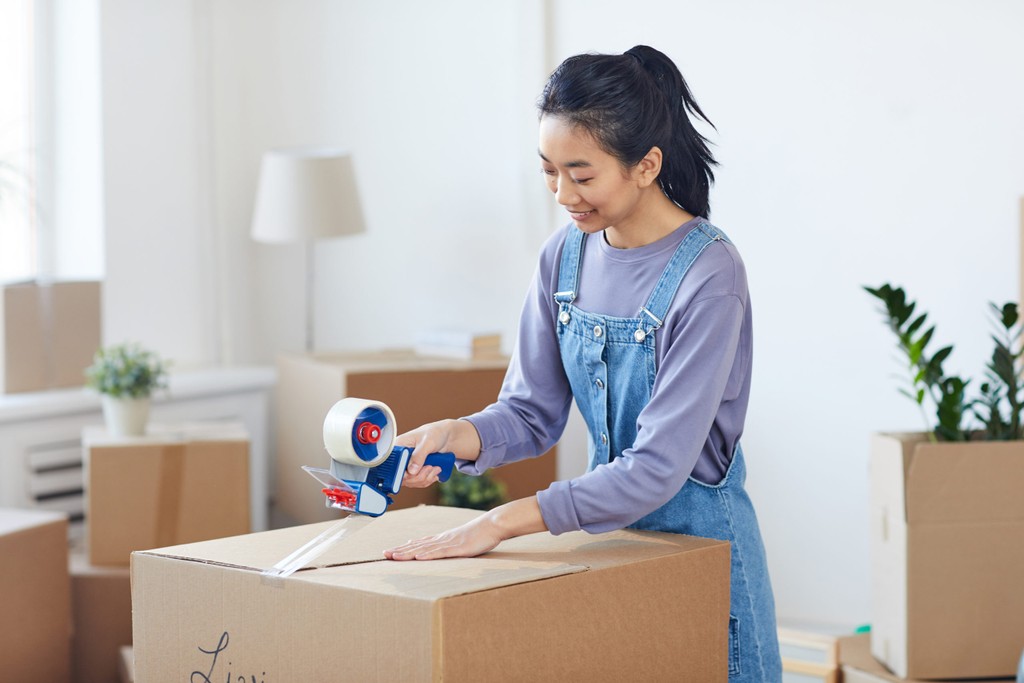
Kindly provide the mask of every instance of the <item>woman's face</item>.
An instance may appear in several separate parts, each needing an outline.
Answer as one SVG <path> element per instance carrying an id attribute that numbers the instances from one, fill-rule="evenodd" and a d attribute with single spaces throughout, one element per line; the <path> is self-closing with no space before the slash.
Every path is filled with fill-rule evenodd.
<path id="1" fill-rule="evenodd" d="M 617 159 L 603 150 L 590 133 L 580 127 L 571 125 L 563 117 L 546 115 L 541 118 L 539 130 L 539 152 L 542 170 L 548 187 L 554 194 L 558 203 L 566 209 L 577 227 L 587 233 L 596 233 L 612 227 L 618 232 L 628 231 L 631 217 L 635 217 L 645 183 L 641 182 L 639 168 L 625 170 Z"/>

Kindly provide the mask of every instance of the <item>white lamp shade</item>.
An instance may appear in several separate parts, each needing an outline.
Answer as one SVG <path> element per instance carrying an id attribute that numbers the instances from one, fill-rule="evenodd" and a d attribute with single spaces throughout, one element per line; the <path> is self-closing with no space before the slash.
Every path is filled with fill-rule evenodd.
<path id="1" fill-rule="evenodd" d="M 319 148 L 270 149 L 262 158 L 259 182 L 251 229 L 251 237 L 259 242 L 282 243 L 335 237 L 365 232 L 365 226 L 351 156 L 342 150 Z"/>

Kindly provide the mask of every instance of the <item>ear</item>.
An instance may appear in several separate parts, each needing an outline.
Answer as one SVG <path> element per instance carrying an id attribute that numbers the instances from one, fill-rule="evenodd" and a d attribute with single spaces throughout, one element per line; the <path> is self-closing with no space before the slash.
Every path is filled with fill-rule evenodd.
<path id="1" fill-rule="evenodd" d="M 634 168 L 633 172 L 634 178 L 638 183 L 640 188 L 644 188 L 655 182 L 659 176 L 662 165 L 663 157 L 662 152 L 659 147 L 653 146 L 648 152 L 638 163 Z"/>

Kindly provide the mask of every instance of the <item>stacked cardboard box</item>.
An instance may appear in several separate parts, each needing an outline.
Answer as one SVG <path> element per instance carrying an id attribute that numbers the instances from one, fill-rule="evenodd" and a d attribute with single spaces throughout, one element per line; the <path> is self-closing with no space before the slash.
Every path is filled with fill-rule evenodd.
<path id="1" fill-rule="evenodd" d="M 120 679 L 120 648 L 132 643 L 131 585 L 128 567 L 132 551 L 167 545 L 244 534 L 250 532 L 249 473 L 249 438 L 240 423 L 208 423 L 173 426 L 152 425 L 145 437 L 112 437 L 99 426 L 83 430 L 86 502 L 86 551 L 72 554 L 70 571 L 74 626 L 72 650 L 74 683 L 115 683 Z"/>
<path id="2" fill-rule="evenodd" d="M 32 282 L 2 286 L 0 293 L 0 392 L 9 393 L 38 391 L 56 388 L 82 386 L 84 382 L 84 370 L 91 364 L 94 354 L 101 344 L 101 288 L 99 282 L 60 282 L 45 284 Z"/>
<path id="3" fill-rule="evenodd" d="M 729 545 L 724 542 L 678 535 L 625 531 L 594 535 L 578 532 L 555 537 L 546 533 L 512 539 L 482 557 L 425 562 L 390 562 L 381 557 L 384 549 L 467 522 L 480 513 L 455 508 L 423 507 L 389 512 L 331 546 L 305 569 L 283 578 L 261 573 L 338 522 L 288 528 L 233 538 L 132 554 L 135 672 L 140 681 L 202 680 L 310 680 L 479 682 L 488 681 L 726 681 L 728 665 Z"/>
<path id="4" fill-rule="evenodd" d="M 900 677 L 933 679 L 998 677 L 1015 675 L 1024 639 L 1024 442 L 930 443 L 925 434 L 879 435 L 873 438 L 871 458 L 872 654 Z"/>
<path id="5" fill-rule="evenodd" d="M 895 675 L 873 657 L 870 651 L 870 638 L 869 633 L 839 638 L 839 656 L 843 674 L 842 683 L 927 683 L 922 679 L 913 679 L 901 678 Z M 997 679 L 987 678 L 985 679 L 958 679 L 955 683 L 995 683 L 1014 680 L 1010 678 Z"/>
<path id="6" fill-rule="evenodd" d="M 496 400 L 507 368 L 507 359 L 465 360 L 419 357 L 408 349 L 387 352 L 283 356 L 278 359 L 277 414 L 277 445 L 275 506 L 289 519 L 303 524 L 337 518 L 337 511 L 326 508 L 316 483 L 301 469 L 302 465 L 327 467 L 329 457 L 324 450 L 322 434 L 324 417 L 335 402 L 347 396 L 374 400 L 387 404 L 394 413 L 399 431 L 404 431 L 432 421 L 463 416 L 481 410 Z M 505 485 L 510 499 L 525 497 L 548 487 L 557 476 L 556 448 L 542 456 L 497 468 L 488 474 Z M 395 498 L 393 509 L 437 503 L 437 486 L 424 489 L 403 489 Z"/>
<path id="7" fill-rule="evenodd" d="M 66 683 L 70 674 L 70 644 L 71 626 L 67 539 L 67 521 L 63 515 L 50 512 L 0 509 L 0 679 L 7 681 L 31 681 L 35 683 Z"/>
<path id="8" fill-rule="evenodd" d="M 132 631 L 130 574 L 127 567 L 99 567 L 91 565 L 83 552 L 72 552 L 70 560 L 71 590 L 73 624 L 72 653 L 72 682 L 77 683 L 117 683 L 121 647 L 131 643 Z"/>
<path id="9" fill-rule="evenodd" d="M 96 566 L 128 566 L 131 551 L 242 534 L 250 532 L 249 469 L 249 440 L 243 426 L 237 423 L 212 423 L 168 427 L 152 426 L 145 437 L 111 437 L 102 428 L 88 428 L 82 433 L 86 471 L 86 515 L 89 561 Z"/>

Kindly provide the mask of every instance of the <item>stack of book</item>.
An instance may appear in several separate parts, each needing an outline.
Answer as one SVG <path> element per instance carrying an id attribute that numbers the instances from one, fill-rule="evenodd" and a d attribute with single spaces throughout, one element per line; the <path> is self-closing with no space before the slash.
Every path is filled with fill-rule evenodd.
<path id="1" fill-rule="evenodd" d="M 491 359 L 501 357 L 501 333 L 481 333 L 453 330 L 424 330 L 417 333 L 414 349 L 416 354 L 423 356 L 453 358 L 466 360 L 475 359 Z"/>

